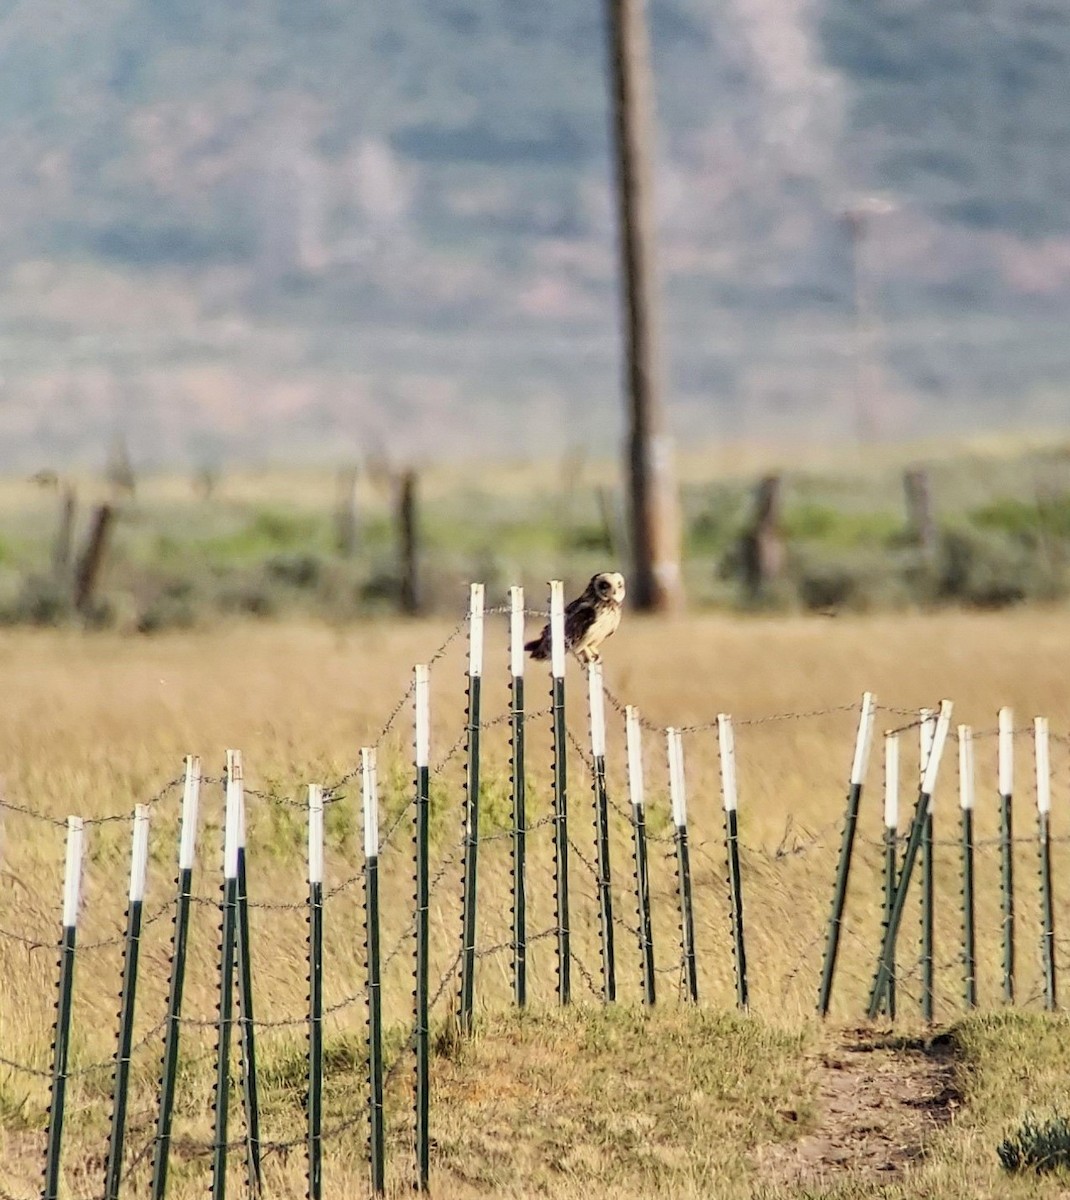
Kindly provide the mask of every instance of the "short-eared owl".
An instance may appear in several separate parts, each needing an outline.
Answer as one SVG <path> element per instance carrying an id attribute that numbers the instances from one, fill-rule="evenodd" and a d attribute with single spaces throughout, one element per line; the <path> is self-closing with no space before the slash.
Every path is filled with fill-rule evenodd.
<path id="1" fill-rule="evenodd" d="M 619 626 L 625 593 L 625 580 L 618 572 L 603 572 L 593 576 L 582 595 L 569 603 L 565 609 L 564 629 L 566 650 L 573 650 L 584 663 L 599 659 L 598 648 Z M 547 660 L 551 654 L 551 635 L 549 624 L 542 629 L 539 637 L 524 646 L 534 660 Z"/>

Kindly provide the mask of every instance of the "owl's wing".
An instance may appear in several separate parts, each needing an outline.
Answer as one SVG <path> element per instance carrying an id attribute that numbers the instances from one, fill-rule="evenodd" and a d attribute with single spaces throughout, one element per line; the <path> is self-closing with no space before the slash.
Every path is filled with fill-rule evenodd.
<path id="1" fill-rule="evenodd" d="M 581 641 L 595 620 L 596 614 L 596 607 L 592 602 L 584 597 L 580 597 L 570 603 L 565 610 L 565 646 L 569 648 Z"/>

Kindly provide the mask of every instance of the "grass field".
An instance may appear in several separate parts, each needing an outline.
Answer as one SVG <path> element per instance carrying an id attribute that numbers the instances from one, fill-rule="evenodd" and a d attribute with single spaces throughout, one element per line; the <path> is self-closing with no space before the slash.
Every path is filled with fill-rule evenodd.
<path id="1" fill-rule="evenodd" d="M 933 1122 L 926 1155 L 880 1179 L 851 1157 L 826 1154 L 816 1176 L 785 1166 L 795 1140 L 827 1138 L 827 1063 L 859 1027 L 880 923 L 880 737 L 871 764 L 832 1020 L 823 1027 L 812 1017 L 858 699 L 867 688 L 892 710 L 955 699 L 955 719 L 978 727 L 978 836 L 986 843 L 995 830 L 995 710 L 1012 704 L 1021 730 L 1037 712 L 1052 719 L 1055 834 L 1067 833 L 1066 611 L 1031 608 L 1011 614 L 804 618 L 628 619 L 606 651 L 607 686 L 656 724 L 705 725 L 723 710 L 736 717 L 752 1012 L 735 1015 L 714 732 L 702 728 L 686 735 L 702 1008 L 693 1011 L 677 1001 L 675 889 L 661 736 L 651 730 L 645 745 L 660 1003 L 649 1015 L 639 1007 L 638 953 L 626 928 L 617 929 L 621 1004 L 603 1013 L 585 983 L 598 969 L 593 891 L 583 860 L 592 845 L 589 784 L 579 750 L 570 751 L 577 1006 L 568 1014 L 554 1010 L 553 939 L 531 946 L 531 1012 L 509 1013 L 509 951 L 480 959 L 477 980 L 480 1021 L 475 1039 L 460 1045 L 446 1020 L 454 991 L 448 984 L 436 1008 L 433 1181 L 438 1196 L 1056 1196 L 1065 1182 L 1007 1180 L 994 1147 L 1027 1110 L 1067 1109 L 1070 1025 L 1039 1013 L 1031 759 L 1025 734 L 1018 739 L 1019 1013 L 998 1009 L 999 921 L 995 850 L 983 845 L 978 860 L 981 1014 L 962 1021 L 953 742 L 938 791 L 937 1016 L 947 1035 L 950 1121 Z M 455 628 L 451 623 L 370 623 L 334 628 L 265 623 L 140 639 L 46 631 L 6 633 L 1 641 L 0 764 L 5 800 L 58 816 L 124 813 L 176 779 L 184 753 L 199 753 L 217 777 L 226 746 L 244 750 L 249 796 L 250 881 L 253 921 L 257 1019 L 294 1022 L 263 1030 L 259 1042 L 264 1138 L 298 1145 L 265 1157 L 266 1195 L 305 1196 L 303 1137 L 305 970 L 303 819 L 303 785 L 346 777 L 406 691 L 413 663 L 427 659 Z M 328 815 L 327 942 L 327 1126 L 348 1126 L 327 1145 L 325 1195 L 365 1192 L 361 886 L 357 793 L 351 782 Z M 41 946 L 0 936 L 0 1055 L 48 1071 L 63 829 L 10 811 L 3 822 L 0 927 Z M 129 826 L 120 821 L 90 828 L 71 1062 L 79 1071 L 114 1053 Z M 464 635 L 433 666 L 433 747 L 435 865 L 442 877 L 432 902 L 434 983 L 448 971 L 458 939 Z M 150 1141 L 169 943 L 179 791 L 173 784 L 155 806 L 143 967 L 129 1154 Z M 509 939 L 508 840 L 508 787 L 504 631 L 497 618 L 488 625 L 480 946 Z M 211 1124 L 213 1030 L 186 1029 L 171 1193 L 180 1198 L 205 1194 Z M 384 948 L 393 950 L 383 987 L 392 1058 L 403 1042 L 410 1012 L 411 857 L 407 823 L 383 852 Z M 0 1068 L 0 1194 L 21 1200 L 37 1191 L 48 1082 Z M 100 1196 L 112 1075 L 104 1068 L 71 1079 L 66 1155 L 68 1195 Z M 530 677 L 530 930 L 550 929 L 548 750 L 541 677 Z M 195 906 L 186 1016 L 213 1018 L 218 912 Z M 386 830 L 410 793 L 411 710 L 404 706 L 379 746 Z M 391 1188 L 403 1192 L 410 1177 L 410 1070 L 403 1065 L 389 1081 Z M 214 903 L 220 862 L 220 788 L 205 791 L 197 894 Z M 916 908 L 910 908 L 902 942 L 901 1033 L 916 1036 Z M 619 816 L 613 832 L 618 916 L 632 926 L 628 831 Z M 1057 922 L 1068 929 L 1070 848 L 1056 845 Z M 623 723 L 611 712 L 610 785 L 623 801 Z M 582 743 L 586 707 L 580 675 L 570 676 L 569 723 Z M 904 778 L 917 768 L 916 729 L 904 732 Z M 142 1161 L 123 1194 L 147 1195 L 148 1170 Z M 883 1043 L 871 1058 L 895 1072 L 897 1045 Z M 884 709 L 881 730 L 911 721 Z M 241 1153 L 234 1153 L 234 1194 L 239 1194 Z"/>

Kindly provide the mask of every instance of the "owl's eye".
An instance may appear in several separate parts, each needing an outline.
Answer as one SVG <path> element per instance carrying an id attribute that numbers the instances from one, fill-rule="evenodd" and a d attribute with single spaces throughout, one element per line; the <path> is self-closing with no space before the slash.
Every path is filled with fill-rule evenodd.
<path id="1" fill-rule="evenodd" d="M 612 586 L 609 580 L 604 578 L 599 580 L 596 586 L 598 591 L 602 594 L 607 594 L 612 590 Z"/>

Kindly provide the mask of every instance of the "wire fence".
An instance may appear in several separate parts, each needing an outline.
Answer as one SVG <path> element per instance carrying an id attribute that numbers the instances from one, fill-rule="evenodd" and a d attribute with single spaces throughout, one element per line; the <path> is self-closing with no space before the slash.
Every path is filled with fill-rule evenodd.
<path id="1" fill-rule="evenodd" d="M 37 810 L 27 799 L 1 799 L 3 868 L 17 875 L 20 844 L 67 851 L 62 887 L 0 916 L 0 962 L 8 982 L 0 1009 L 4 1158 L 0 1197 L 55 1196 L 77 1180 L 78 1194 L 166 1196 L 176 1177 L 203 1178 L 216 1197 L 237 1186 L 260 1191 L 273 1171 L 303 1160 L 310 1198 L 322 1197 L 335 1159 L 365 1161 L 370 1192 L 405 1182 L 427 1190 L 434 1138 L 433 1064 L 488 1011 L 558 1004 L 701 1004 L 779 1016 L 820 1012 L 841 1019 L 945 1019 L 976 1005 L 1058 1006 L 1057 978 L 1070 948 L 1059 872 L 1070 865 L 1070 836 L 1053 831 L 1070 742 L 1040 722 L 1018 729 L 1006 709 L 991 732 L 952 726 L 949 702 L 918 712 L 880 705 L 872 696 L 825 708 L 660 727 L 603 687 L 601 663 L 590 664 L 566 698 L 564 655 L 549 679 L 527 677 L 516 647 L 527 611 L 516 588 L 508 608 L 485 611 L 475 588 L 470 612 L 421 668 L 351 770 L 299 797 L 246 785 L 240 753 L 228 752 L 224 774 L 205 776 L 195 758 L 135 809 L 79 820 Z M 459 646 L 466 634 L 465 706 L 457 736 L 430 752 L 430 668 Z M 509 677 L 483 680 L 484 617 L 509 617 Z M 131 878 L 120 927 L 116 874 Z M 107 1112 L 110 1132 L 70 1112 Z M 399 731 L 410 718 L 415 754 L 406 756 Z"/>

